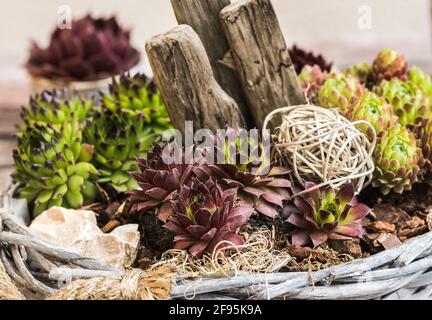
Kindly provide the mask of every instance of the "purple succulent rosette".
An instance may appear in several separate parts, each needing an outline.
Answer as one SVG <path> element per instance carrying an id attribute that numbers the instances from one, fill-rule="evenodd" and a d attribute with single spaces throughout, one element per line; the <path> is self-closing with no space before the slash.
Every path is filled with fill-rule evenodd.
<path id="1" fill-rule="evenodd" d="M 333 189 L 329 187 L 322 190 L 316 189 L 308 193 L 304 196 L 296 196 L 292 205 L 285 207 L 283 214 L 289 223 L 293 225 L 296 229 L 290 233 L 292 245 L 297 246 L 305 246 L 311 242 L 315 248 L 328 240 L 346 240 L 354 238 L 361 238 L 365 232 L 362 226 L 362 219 L 366 217 L 372 210 L 365 205 L 357 202 L 355 195 L 355 190 L 353 184 L 346 184 L 337 192 Z M 305 188 L 307 189 L 315 187 L 315 183 L 307 182 Z"/>

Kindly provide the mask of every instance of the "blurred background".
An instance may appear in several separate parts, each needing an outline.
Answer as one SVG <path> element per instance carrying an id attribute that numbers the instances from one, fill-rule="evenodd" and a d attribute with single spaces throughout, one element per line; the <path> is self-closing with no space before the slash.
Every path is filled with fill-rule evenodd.
<path id="1" fill-rule="evenodd" d="M 302 47 L 322 53 L 339 66 L 364 60 L 371 61 L 379 50 L 384 47 L 391 47 L 404 53 L 411 64 L 417 64 L 432 72 L 431 15 L 431 0 L 272 0 L 288 44 L 297 43 Z M 14 142 L 10 137 L 13 130 L 13 125 L 18 119 L 19 107 L 28 101 L 29 81 L 23 66 L 27 58 L 30 41 L 34 40 L 44 46 L 47 44 L 50 34 L 57 22 L 59 6 L 69 5 L 75 18 L 90 12 L 96 15 L 116 15 L 122 25 L 132 29 L 132 43 L 143 52 L 145 40 L 152 36 L 166 31 L 177 24 L 169 0 L 68 0 L 47 0 L 41 1 L 17 0 L 4 3 L 0 12 L 0 152 L 0 190 L 6 184 L 11 165 L 10 155 Z M 149 72 L 145 55 L 143 55 L 142 69 Z"/>

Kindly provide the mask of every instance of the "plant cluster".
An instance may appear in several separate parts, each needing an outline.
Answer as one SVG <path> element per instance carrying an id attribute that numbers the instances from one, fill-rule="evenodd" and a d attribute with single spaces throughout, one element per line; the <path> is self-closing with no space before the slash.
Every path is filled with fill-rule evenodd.
<path id="1" fill-rule="evenodd" d="M 35 216 L 51 206 L 62 206 L 72 208 L 78 208 L 95 200 L 97 194 L 95 184 L 108 185 L 121 193 L 135 189 L 138 185 L 128 172 L 139 169 L 135 157 L 144 156 L 163 131 L 171 128 L 164 103 L 153 83 L 142 75 L 131 77 L 125 74 L 120 81 L 112 84 L 108 93 L 102 94 L 102 104 L 96 105 L 93 99 L 85 99 L 75 96 L 70 96 L 64 91 L 55 90 L 51 92 L 46 91 L 31 98 L 28 107 L 23 107 L 21 113 L 22 123 L 19 128 L 17 148 L 14 152 L 15 168 L 14 178 L 19 184 L 18 194 L 28 199 Z"/>
<path id="2" fill-rule="evenodd" d="M 431 148 L 432 139 L 430 139 L 432 125 L 428 124 L 431 112 L 432 79 L 418 67 L 409 68 L 407 61 L 402 54 L 390 49 L 384 49 L 378 55 L 371 65 L 365 62 L 350 67 L 341 72 L 335 72 L 327 77 L 326 81 L 320 86 L 318 95 L 320 105 L 324 107 L 335 107 L 351 121 L 364 120 L 370 123 L 375 130 L 378 137 L 378 143 L 373 156 L 376 168 L 373 181 L 373 185 L 381 190 L 385 195 L 392 191 L 400 193 L 411 189 L 414 183 L 421 181 L 427 172 L 431 170 L 430 164 L 432 159 Z M 359 125 L 359 129 L 372 138 L 373 132 L 366 126 Z"/>
<path id="3" fill-rule="evenodd" d="M 244 140 L 236 130 L 228 129 L 225 139 L 214 135 L 211 140 L 215 142 L 212 148 L 198 147 L 194 153 L 202 155 L 199 159 L 186 164 L 187 154 L 194 151 L 191 149 L 185 150 L 172 143 L 164 145 L 155 144 L 145 159 L 138 159 L 140 171 L 132 174 L 141 189 L 130 192 L 130 199 L 133 203 L 132 212 L 155 210 L 160 220 L 167 223 L 166 227 L 176 233 L 176 248 L 188 249 L 195 256 L 199 256 L 204 252 L 211 253 L 217 244 L 223 241 L 225 245 L 240 245 L 243 241 L 235 232 L 246 222 L 254 211 L 273 219 L 279 216 L 285 201 L 291 200 L 291 182 L 283 177 L 290 171 L 274 165 L 263 153 L 263 144 L 250 137 Z M 213 164 L 206 160 L 210 154 L 219 156 L 223 159 L 222 163 Z M 243 150 L 248 150 L 248 154 L 242 154 Z"/>
<path id="4" fill-rule="evenodd" d="M 129 70 L 139 62 L 140 54 L 130 43 L 130 32 L 122 28 L 118 23 L 115 17 L 97 19 L 89 15 L 71 22 L 71 28 L 56 28 L 52 34 L 47 48 L 42 48 L 33 42 L 30 52 L 30 56 L 26 66 L 31 75 L 55 80 L 74 81 L 88 81 L 97 80 L 120 74 Z"/>

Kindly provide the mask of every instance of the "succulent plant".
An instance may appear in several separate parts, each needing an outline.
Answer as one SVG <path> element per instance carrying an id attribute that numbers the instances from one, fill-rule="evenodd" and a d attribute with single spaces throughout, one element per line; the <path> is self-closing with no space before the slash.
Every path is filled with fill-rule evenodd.
<path id="1" fill-rule="evenodd" d="M 363 62 L 352 66 L 344 70 L 344 74 L 348 76 L 354 77 L 356 79 L 362 84 L 368 88 L 370 81 L 371 83 L 372 68 L 367 62 Z"/>
<path id="2" fill-rule="evenodd" d="M 164 144 L 166 145 L 155 144 L 147 154 L 146 159 L 142 158 L 137 158 L 139 171 L 131 173 L 141 190 L 131 190 L 129 199 L 134 204 L 131 208 L 131 212 L 142 212 L 153 209 L 158 209 L 157 214 L 160 220 L 166 222 L 171 215 L 173 211 L 170 201 L 176 198 L 181 187 L 188 184 L 193 175 L 193 164 L 188 164 L 185 158 L 186 151 L 179 147 L 174 143 Z M 167 156 L 174 157 L 178 161 L 171 161 L 174 159 L 167 159 Z"/>
<path id="3" fill-rule="evenodd" d="M 418 88 L 422 93 L 425 98 L 427 106 L 428 104 L 429 106 L 432 102 L 432 80 L 430 76 L 422 71 L 420 68 L 416 67 L 412 67 L 409 72 L 408 75 L 408 80 L 410 84 Z"/>
<path id="4" fill-rule="evenodd" d="M 238 131 L 228 128 L 226 132 L 226 137 L 224 141 L 218 136 L 213 137 L 216 144 L 213 154 L 224 158 L 222 162 L 213 164 L 204 163 L 194 167 L 195 174 L 203 180 L 211 178 L 215 180 L 225 188 L 238 188 L 238 196 L 244 203 L 255 208 L 260 213 L 268 217 L 273 218 L 277 217 L 284 201 L 291 199 L 291 182 L 282 177 L 290 172 L 290 169 L 275 166 L 271 162 L 270 151 L 268 157 L 265 153 L 265 149 L 262 143 L 253 137 L 243 138 Z M 204 154 L 205 150 L 201 150 Z"/>
<path id="5" fill-rule="evenodd" d="M 309 52 L 301 48 L 294 44 L 288 51 L 294 65 L 297 74 L 300 74 L 303 69 L 306 65 L 312 66 L 316 65 L 320 67 L 323 72 L 330 72 L 332 68 L 333 64 L 332 62 L 328 62 L 324 57 L 324 56 L 320 54 L 316 54 L 310 51 Z"/>
<path id="6" fill-rule="evenodd" d="M 137 74 L 133 76 L 126 74 L 121 76 L 118 82 L 114 79 L 109 88 L 109 93 L 103 95 L 104 106 L 113 112 L 120 110 L 127 112 L 132 116 L 138 115 L 142 116 L 147 125 L 150 126 L 155 133 L 162 133 L 172 127 L 167 110 L 162 97 L 153 80 L 149 79 L 143 74 Z"/>
<path id="7" fill-rule="evenodd" d="M 421 149 L 423 154 L 424 164 L 422 169 L 424 169 L 427 171 L 432 172 L 432 119 L 425 118 L 416 126 L 415 131 L 416 136 L 418 145 Z"/>
<path id="8" fill-rule="evenodd" d="M 357 202 L 355 195 L 355 190 L 353 184 L 347 184 L 337 191 L 329 187 L 321 190 L 316 189 L 303 196 L 294 196 L 294 204 L 284 208 L 284 215 L 289 223 L 296 227 L 294 231 L 290 233 L 292 246 L 305 246 L 311 242 L 315 248 L 328 240 L 345 240 L 355 238 L 361 238 L 365 232 L 364 232 L 361 221 L 372 211 L 365 205 Z M 306 183 L 306 190 L 317 186 L 313 183 Z"/>
<path id="9" fill-rule="evenodd" d="M 394 115 L 393 108 L 386 101 L 372 92 L 367 92 L 358 99 L 347 113 L 347 117 L 352 121 L 364 120 L 370 123 L 378 135 L 397 123 L 399 119 Z M 366 134 L 369 138 L 374 137 L 369 126 L 362 124 L 358 126 L 360 130 Z"/>
<path id="10" fill-rule="evenodd" d="M 399 125 L 396 125 L 385 131 L 379 138 L 374 154 L 374 160 L 376 168 L 374 173 L 373 186 L 380 188 L 382 193 L 386 195 L 392 190 L 400 194 L 407 190 L 411 190 L 412 186 L 418 179 L 420 169 L 423 165 L 422 153 L 418 145 L 414 134 L 408 129 Z"/>
<path id="11" fill-rule="evenodd" d="M 95 154 L 93 162 L 100 172 L 99 183 L 112 185 L 119 192 L 125 192 L 136 188 L 136 184 L 129 172 L 137 170 L 138 166 L 135 157 L 144 156 L 158 137 L 152 131 L 151 127 L 147 126 L 141 114 L 135 117 L 131 117 L 128 113 L 121 110 L 114 112 L 108 109 L 101 109 L 93 112 L 92 118 L 86 120 L 86 124 L 84 130 L 86 142 L 94 146 Z"/>
<path id="12" fill-rule="evenodd" d="M 307 95 L 308 99 L 315 100 L 318 93 L 321 87 L 324 83 L 327 77 L 327 73 L 322 71 L 318 65 L 310 66 L 306 65 L 302 70 L 298 77 L 300 85 L 302 89 Z"/>
<path id="13" fill-rule="evenodd" d="M 347 76 L 340 73 L 332 73 L 326 80 L 320 89 L 319 94 L 319 102 L 322 107 L 332 107 L 337 108 L 343 113 L 347 112 L 357 98 L 361 97 L 365 90 L 358 80 L 350 76 Z"/>
<path id="14" fill-rule="evenodd" d="M 61 125 L 66 122 L 75 121 L 82 123 L 89 113 L 93 105 L 93 101 L 89 99 L 88 100 L 84 100 L 76 96 L 72 97 L 69 97 L 67 92 L 62 90 L 54 90 L 52 91 L 45 91 L 30 98 L 29 105 L 28 107 L 22 107 L 21 116 L 25 126 L 33 122 L 39 122 L 47 124 L 56 124 Z"/>
<path id="15" fill-rule="evenodd" d="M 88 15 L 80 19 L 72 20 L 72 29 L 64 29 L 56 28 L 52 34 L 49 46 L 44 49 L 33 43 L 30 52 L 30 56 L 26 66 L 31 75 L 55 80 L 70 81 L 81 81 L 98 80 L 125 72 L 137 64 L 140 58 L 139 52 L 130 45 L 130 33 L 122 28 L 118 23 L 115 17 L 96 19 Z"/>
<path id="16" fill-rule="evenodd" d="M 246 223 L 253 212 L 253 208 L 246 206 L 238 205 L 236 201 L 237 195 L 237 188 L 223 190 L 217 182 L 214 182 L 210 179 L 204 183 L 198 180 L 192 179 L 190 186 L 183 185 L 179 192 L 178 199 L 172 202 L 175 214 L 172 215 L 165 227 L 174 232 L 175 232 L 175 248 L 183 250 L 188 250 L 193 257 L 200 257 L 206 252 L 212 254 L 215 250 L 219 250 L 232 245 L 238 246 L 244 244 L 244 240 L 241 236 L 237 234 L 237 230 Z"/>
<path id="17" fill-rule="evenodd" d="M 386 48 L 380 51 L 377 57 L 374 61 L 372 67 L 372 75 L 375 82 L 377 84 L 384 80 L 390 80 L 395 79 L 406 80 L 408 71 L 408 64 L 404 56 L 400 53 L 394 50 Z"/>
<path id="18" fill-rule="evenodd" d="M 395 79 L 388 81 L 383 81 L 380 85 L 375 88 L 375 92 L 381 97 L 385 99 L 393 108 L 395 115 L 399 118 L 399 122 L 402 126 L 415 125 L 421 118 L 430 115 L 430 106 L 428 106 L 424 97 L 420 90 L 415 86 L 409 83 L 404 82 L 400 80 Z"/>
<path id="19" fill-rule="evenodd" d="M 65 122 L 62 126 L 36 123 L 26 126 L 24 130 L 17 134 L 18 140 L 17 148 L 13 154 L 15 169 L 13 176 L 15 182 L 19 183 L 20 187 L 18 191 L 19 196 L 28 200 L 33 206 L 33 215 L 36 216 L 50 207 L 59 206 L 75 209 L 94 201 L 97 195 L 97 191 L 94 183 L 97 170 L 90 162 L 93 155 L 93 147 L 82 143 L 82 132 L 77 122 Z"/>

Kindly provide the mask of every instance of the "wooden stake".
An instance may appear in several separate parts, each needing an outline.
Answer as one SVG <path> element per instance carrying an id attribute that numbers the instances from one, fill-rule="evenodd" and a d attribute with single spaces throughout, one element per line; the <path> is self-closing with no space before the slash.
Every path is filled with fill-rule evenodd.
<path id="1" fill-rule="evenodd" d="M 267 114 L 278 108 L 307 103 L 299 86 L 297 76 L 286 46 L 284 38 L 273 7 L 269 0 L 241 0 L 224 8 L 221 12 L 220 17 L 231 48 L 234 61 L 240 76 L 241 83 L 256 124 L 261 128 Z"/>
<path id="2" fill-rule="evenodd" d="M 247 105 L 245 97 L 236 71 L 221 63 L 230 48 L 222 27 L 219 16 L 222 9 L 232 2 L 229 0 L 171 0 L 175 15 L 179 24 L 186 24 L 192 27 L 199 36 L 205 48 L 210 61 L 215 78 L 220 85 L 237 103 L 247 123 L 248 127 L 253 128 L 254 126 L 253 118 Z"/>
<path id="3" fill-rule="evenodd" d="M 154 37 L 146 42 L 146 50 L 157 83 L 165 100 L 174 127 L 184 133 L 185 129 L 185 121 L 194 121 L 194 129 L 209 129 L 213 130 L 222 129 L 227 125 L 235 129 L 244 128 L 245 122 L 236 102 L 223 90 L 214 78 L 211 66 L 203 45 L 199 37 L 191 27 L 186 25 L 181 25 L 164 34 Z"/>

